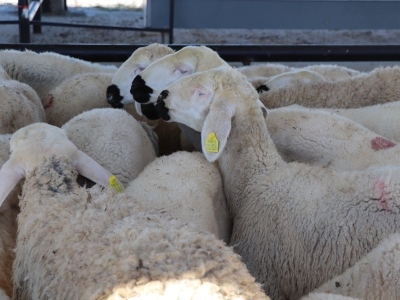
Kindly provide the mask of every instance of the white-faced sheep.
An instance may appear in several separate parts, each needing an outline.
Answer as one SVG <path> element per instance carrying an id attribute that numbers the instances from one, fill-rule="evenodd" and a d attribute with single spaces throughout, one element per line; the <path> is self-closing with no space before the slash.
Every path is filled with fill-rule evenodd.
<path id="1" fill-rule="evenodd" d="M 25 128 L 13 135 L 11 142 L 12 153 L 9 163 L 13 168 L 1 169 L 1 179 L 19 177 L 13 174 L 18 166 L 18 172 L 27 174 L 20 203 L 21 211 L 18 221 L 18 236 L 14 269 L 14 299 L 142 299 L 146 297 L 154 299 L 268 299 L 235 253 L 211 234 L 197 230 L 193 227 L 161 214 L 142 211 L 137 202 L 124 193 L 116 195 L 109 190 L 101 190 L 99 185 L 87 190 L 76 185 L 76 172 L 73 167 L 76 151 L 69 146 L 69 141 L 56 130 L 50 127 L 42 128 L 37 127 Z M 0 194 L 5 196 L 4 189 Z M 38 143 L 45 146 L 39 148 Z M 54 143 L 54 137 L 59 141 Z"/>
<path id="2" fill-rule="evenodd" d="M 14 80 L 0 79 L 0 134 L 9 134 L 14 132 L 23 127 L 32 123 L 45 121 L 45 112 L 39 97 L 33 89 L 26 84 Z"/>
<path id="3" fill-rule="evenodd" d="M 313 290 L 334 276 L 343 272 L 376 246 L 384 238 L 400 229 L 400 166 L 388 166 L 351 172 L 337 172 L 328 168 L 309 166 L 305 164 L 284 162 L 269 135 L 265 119 L 267 111 L 260 101 L 255 90 L 242 74 L 231 68 L 221 68 L 195 74 L 177 81 L 160 94 L 157 104 L 158 113 L 166 120 L 180 122 L 201 133 L 203 153 L 210 162 L 218 161 L 222 174 L 226 199 L 233 218 L 233 230 L 230 243 L 241 256 L 251 272 L 263 286 L 267 294 L 274 299 L 297 299 Z"/>
<path id="4" fill-rule="evenodd" d="M 346 171 L 361 170 L 373 166 L 380 166 L 400 163 L 400 146 L 393 141 L 387 139 L 351 120 L 333 113 L 320 109 L 312 109 L 294 105 L 270 110 L 266 121 L 270 136 L 282 158 L 287 162 L 297 161 L 317 166 L 329 167 L 335 170 Z M 183 131 L 197 151 L 202 151 L 200 132 L 195 131 L 187 126 L 181 125 Z"/>
<path id="5" fill-rule="evenodd" d="M 67 78 L 77 74 L 97 72 L 108 72 L 114 74 L 118 67 L 111 65 L 103 65 L 82 60 L 51 52 L 36 53 L 32 51 L 2 50 L 0 53 L 0 66 L 2 66 L 11 78 L 27 84 L 35 90 L 41 99 L 46 96 L 48 92 Z"/>
<path id="6" fill-rule="evenodd" d="M 126 104 L 131 103 L 134 101 L 130 92 L 132 81 L 135 77 L 145 69 L 153 62 L 167 55 L 174 53 L 174 50 L 165 45 L 154 43 L 156 44 L 151 44 L 145 47 L 138 48 L 118 69 L 113 78 L 111 83 L 108 87 L 107 92 L 107 101 L 114 107 L 119 108 Z"/>
<path id="7" fill-rule="evenodd" d="M 105 96 L 107 88 L 111 83 L 114 74 L 104 73 L 86 73 L 76 75 L 66 79 L 47 94 L 43 100 L 43 104 L 45 109 L 47 122 L 52 125 L 60 127 L 69 121 L 74 117 L 86 111 L 98 108 L 110 108 L 109 104 L 105 100 Z M 179 132 L 175 133 L 174 129 L 179 129 L 177 125 L 173 124 L 168 124 L 162 121 L 150 121 L 136 113 L 134 106 L 125 106 L 124 109 L 132 115 L 137 120 L 145 121 L 155 127 L 154 129 L 160 137 L 160 142 L 161 154 L 168 154 L 175 151 L 179 145 Z"/>
<path id="8" fill-rule="evenodd" d="M 400 292 L 400 279 L 398 275 L 400 274 L 400 234 L 397 233 L 390 236 L 379 244 L 379 245 L 345 272 L 335 277 L 314 291 L 314 293 L 329 293 L 342 295 L 367 300 L 377 300 L 398 299 Z"/>
<path id="9" fill-rule="evenodd" d="M 152 210 L 160 214 L 166 214 L 178 219 L 186 223 L 194 224 L 197 228 L 207 232 L 211 232 L 219 239 L 229 242 L 231 231 L 231 221 L 223 190 L 222 179 L 219 171 L 215 165 L 208 162 L 201 153 L 189 153 L 184 151 L 180 151 L 170 155 L 161 157 L 157 159 L 146 167 L 144 171 L 133 181 L 126 187 L 126 193 L 140 203 L 142 208 L 146 210 Z"/>
<path id="10" fill-rule="evenodd" d="M 138 176 L 148 164 L 156 158 L 156 154 L 151 141 L 148 135 L 140 123 L 124 110 L 109 108 L 102 108 L 91 110 L 78 115 L 62 126 L 70 141 L 74 143 L 78 149 L 82 151 L 91 157 L 97 162 L 116 176 L 125 185 Z"/>
<path id="11" fill-rule="evenodd" d="M 128 111 L 139 120 L 136 110 L 137 109 L 140 114 L 144 113 L 147 119 L 146 122 L 156 127 L 153 129 L 157 133 L 159 140 L 160 155 L 167 155 L 179 150 L 189 150 L 189 145 L 185 146 L 185 141 L 177 124 L 166 123 L 154 115 L 155 111 L 154 106 L 147 105 L 142 108 L 139 105 L 135 110 L 134 106 L 125 105 L 123 104 L 132 103 L 133 99 L 130 90 L 133 79 L 153 62 L 165 56 L 174 52 L 172 49 L 165 45 L 155 43 L 144 47 L 138 48 L 118 69 L 107 88 L 106 92 L 107 96 L 107 102 L 117 109 L 122 107 Z"/>

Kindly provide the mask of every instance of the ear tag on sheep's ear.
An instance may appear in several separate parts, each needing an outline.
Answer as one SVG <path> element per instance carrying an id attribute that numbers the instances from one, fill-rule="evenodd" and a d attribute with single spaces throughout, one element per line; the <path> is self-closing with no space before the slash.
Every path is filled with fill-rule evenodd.
<path id="1" fill-rule="evenodd" d="M 207 152 L 218 153 L 218 140 L 214 132 L 210 132 L 207 137 L 205 144 L 205 148 Z"/>
<path id="2" fill-rule="evenodd" d="M 124 190 L 120 183 L 118 181 L 115 175 L 111 175 L 108 180 L 109 184 L 109 187 L 114 190 L 114 191 L 120 193 L 118 192 L 123 192 Z"/>

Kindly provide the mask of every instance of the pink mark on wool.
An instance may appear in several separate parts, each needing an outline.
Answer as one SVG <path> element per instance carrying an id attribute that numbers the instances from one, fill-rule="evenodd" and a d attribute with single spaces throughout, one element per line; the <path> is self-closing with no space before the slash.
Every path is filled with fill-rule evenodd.
<path id="1" fill-rule="evenodd" d="M 376 179 L 374 183 L 375 192 L 379 195 L 379 203 L 380 207 L 384 210 L 389 210 L 388 205 L 388 196 L 387 186 L 386 186 L 384 181 L 380 179 Z"/>
<path id="2" fill-rule="evenodd" d="M 371 141 L 371 145 L 372 149 L 376 151 L 389 148 L 396 146 L 396 143 L 393 142 L 389 140 L 385 139 L 381 137 L 376 137 Z"/>
<path id="3" fill-rule="evenodd" d="M 48 96 L 46 98 L 42 99 L 42 104 L 45 110 L 46 109 L 47 109 L 51 107 L 53 103 L 54 99 L 54 96 L 52 94 L 48 94 Z"/>

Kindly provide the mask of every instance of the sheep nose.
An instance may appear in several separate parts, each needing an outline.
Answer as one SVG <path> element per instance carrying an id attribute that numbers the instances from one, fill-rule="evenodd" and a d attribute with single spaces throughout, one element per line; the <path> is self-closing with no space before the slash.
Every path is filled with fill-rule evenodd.
<path id="1" fill-rule="evenodd" d="M 160 117 L 156 109 L 156 106 L 153 104 L 141 104 L 141 109 L 142 113 L 147 119 L 152 120 L 156 120 L 160 118 Z"/>
<path id="2" fill-rule="evenodd" d="M 145 81 L 143 79 L 140 75 L 137 75 L 132 82 L 130 92 L 132 95 L 135 101 L 139 103 L 144 103 L 142 104 L 149 102 L 150 98 L 150 96 L 153 92 L 153 89 L 146 85 Z"/>
<path id="3" fill-rule="evenodd" d="M 118 87 L 114 84 L 109 86 L 108 86 L 106 94 L 107 101 L 112 107 L 117 108 L 121 108 L 124 106 L 121 102 L 123 98 L 120 94 L 120 91 Z"/>
<path id="4" fill-rule="evenodd" d="M 171 119 L 169 113 L 169 109 L 166 107 L 164 99 L 168 96 L 169 92 L 166 90 L 165 90 L 161 92 L 157 100 L 157 102 L 155 106 L 159 116 L 166 121 L 168 121 Z"/>

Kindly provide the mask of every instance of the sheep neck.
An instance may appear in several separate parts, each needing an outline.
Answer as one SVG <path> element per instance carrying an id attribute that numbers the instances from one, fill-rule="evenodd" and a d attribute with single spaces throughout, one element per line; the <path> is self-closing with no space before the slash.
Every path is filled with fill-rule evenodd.
<path id="1" fill-rule="evenodd" d="M 242 188 L 248 186 L 250 180 L 254 181 L 254 177 L 273 174 L 281 165 L 285 164 L 278 152 L 268 133 L 266 123 L 259 108 L 252 109 L 247 113 L 238 114 L 233 118 L 231 131 L 225 148 L 219 159 L 219 164 L 224 175 L 224 184 L 227 196 L 231 199 L 233 195 L 245 198 L 247 191 Z M 236 201 L 229 205 L 240 206 L 244 201 Z M 237 211 L 239 207 L 232 208 Z"/>

